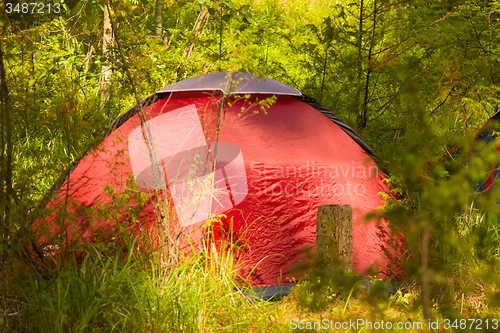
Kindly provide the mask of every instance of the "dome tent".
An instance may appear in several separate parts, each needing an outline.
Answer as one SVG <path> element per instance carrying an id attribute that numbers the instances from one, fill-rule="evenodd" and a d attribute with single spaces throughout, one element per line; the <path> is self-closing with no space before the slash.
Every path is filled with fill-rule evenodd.
<path id="1" fill-rule="evenodd" d="M 477 142 L 481 142 L 487 145 L 495 145 L 494 148 L 497 152 L 500 148 L 497 143 L 498 137 L 498 130 L 500 126 L 500 111 L 499 111 L 492 115 L 478 132 L 475 139 Z M 480 181 L 477 181 L 475 185 L 477 193 L 489 192 L 493 187 L 494 189 L 495 181 L 500 177 L 500 162 L 496 163 L 492 162 L 485 178 Z M 475 149 L 474 149 L 472 155 L 481 153 Z"/>
<path id="2" fill-rule="evenodd" d="M 315 253 L 316 216 L 319 205 L 346 204 L 353 206 L 353 267 L 355 272 L 362 274 L 373 267 L 381 277 L 392 277 L 399 274 L 398 265 L 387 253 L 390 235 L 386 222 L 364 222 L 362 216 L 384 204 L 380 192 L 390 193 L 384 181 L 385 177 L 376 164 L 377 156 L 364 140 L 337 115 L 312 98 L 289 86 L 274 80 L 243 73 L 221 72 L 194 77 L 171 85 L 144 99 L 142 105 L 146 119 L 141 119 L 140 109 L 136 106 L 120 116 L 104 134 L 104 140 L 95 148 L 89 148 L 59 178 L 39 206 L 56 207 L 65 206 L 68 213 L 62 218 L 52 214 L 47 217 L 48 231 L 43 238 L 45 248 L 52 249 L 51 235 L 64 229 L 66 244 L 76 241 L 105 241 L 106 237 L 115 237 L 118 224 L 138 234 L 156 230 L 155 196 L 160 191 L 169 202 L 169 222 L 179 228 L 183 235 L 202 240 L 198 230 L 211 218 L 223 214 L 217 221 L 218 235 L 222 238 L 227 235 L 246 244 L 238 258 L 244 265 L 242 274 L 256 286 L 273 286 L 286 284 L 299 276 L 292 269 L 306 260 L 306 250 Z M 109 205 L 119 206 L 116 202 L 128 203 L 122 210 L 98 212 L 94 208 Z M 269 108 L 260 108 L 266 99 L 274 100 Z M 128 195 L 131 188 L 136 195 Z"/>

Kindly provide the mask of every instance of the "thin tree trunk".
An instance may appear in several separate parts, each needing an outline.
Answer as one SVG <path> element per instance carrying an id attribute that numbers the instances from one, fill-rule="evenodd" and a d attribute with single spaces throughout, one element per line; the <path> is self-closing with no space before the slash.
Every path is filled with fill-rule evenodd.
<path id="1" fill-rule="evenodd" d="M 25 106 L 23 110 L 23 116 L 25 124 L 26 132 L 29 132 L 29 128 L 30 128 L 28 120 L 29 100 L 28 96 L 28 92 L 29 88 L 27 84 L 25 79 L 21 82 L 23 82 L 23 89 L 26 97 L 25 100 Z M 25 64 L 24 57 L 25 59 L 24 40 L 24 36 L 21 41 L 21 74 L 23 78 L 26 78 L 25 73 Z"/>
<path id="2" fill-rule="evenodd" d="M 192 32 L 194 32 L 192 41 L 189 41 L 185 48 L 181 59 L 184 60 L 179 63 L 177 67 L 175 76 L 177 77 L 181 68 L 183 64 L 183 61 L 188 60 L 192 57 L 193 51 L 196 44 L 196 40 L 199 35 L 203 32 L 206 25 L 208 21 L 210 15 L 207 8 L 203 7 L 198 16 L 193 26 Z M 187 68 L 185 68 L 184 75 L 188 74 L 187 73 Z"/>
<path id="3" fill-rule="evenodd" d="M 325 55 L 323 69 L 322 83 L 321 87 L 320 102 L 322 102 L 322 100 L 324 89 L 325 82 L 326 76 L 326 72 L 328 59 L 329 43 L 327 43 L 327 44 L 325 47 Z"/>
<path id="4" fill-rule="evenodd" d="M 430 235 L 430 230 L 429 222 L 427 222 L 423 229 L 421 242 L 422 254 L 422 264 L 423 272 L 421 278 L 421 295 L 423 303 L 423 312 L 425 320 L 432 320 L 431 308 L 430 299 L 430 274 L 428 266 L 429 247 Z"/>
<path id="5" fill-rule="evenodd" d="M 171 236 L 173 232 L 170 224 L 171 220 L 170 207 L 165 194 L 156 188 L 154 188 L 154 194 L 156 202 L 155 213 L 159 231 L 160 244 L 162 251 L 162 271 L 166 272 L 171 265 L 177 263 L 179 257 L 178 253 L 179 245 L 175 246 L 179 241 L 180 231 L 175 238 Z M 141 126 L 143 137 L 147 147 L 152 166 L 158 166 L 158 170 L 161 170 L 161 164 L 154 148 L 154 141 L 149 140 L 152 136 L 148 128 L 146 115 L 144 111 L 138 88 L 122 51 L 117 29 L 114 19 L 110 16 L 111 22 L 113 29 L 114 36 L 116 40 L 118 53 L 121 59 L 127 77 L 131 84 L 139 111 L 139 115 L 141 122 Z"/>
<path id="6" fill-rule="evenodd" d="M 370 45 L 368 54 L 367 69 L 364 97 L 362 112 L 361 117 L 362 115 L 362 120 L 363 128 L 367 125 L 367 110 L 369 89 L 370 77 L 372 71 L 372 67 L 371 63 L 373 48 L 375 41 L 375 33 L 377 14 L 377 2 L 378 1 L 374 0 L 373 24 L 372 31 L 372 40 L 370 41 Z"/>
<path id="7" fill-rule="evenodd" d="M 166 37 L 163 39 L 164 47 L 165 45 L 165 50 L 168 50 L 173 39 L 175 35 L 175 32 L 173 32 L 170 38 Z"/>
<path id="8" fill-rule="evenodd" d="M 163 1 L 161 0 L 156 0 L 155 22 L 156 24 L 156 34 L 157 38 L 162 38 L 162 17 Z"/>
<path id="9" fill-rule="evenodd" d="M 103 55 L 107 60 L 109 57 L 110 50 L 114 45 L 113 28 L 111 24 L 109 12 L 106 5 L 104 8 L 103 33 L 103 44 L 102 49 Z M 100 89 L 101 91 L 101 107 L 103 107 L 108 95 L 108 89 L 107 89 L 110 84 L 112 73 L 112 66 L 110 62 L 108 65 L 103 65 L 101 71 Z"/>
<path id="10" fill-rule="evenodd" d="M 222 46 L 223 28 L 223 21 L 222 8 L 221 6 L 220 13 L 220 22 L 219 41 L 219 71 L 221 71 L 222 50 Z"/>
<path id="11" fill-rule="evenodd" d="M 3 79 L 0 84 L 0 99 L 1 103 L 0 107 L 0 271 L 2 268 L 3 264 L 6 257 L 7 237 L 8 233 L 8 226 L 7 222 L 5 218 L 5 204 L 6 200 L 5 187 L 5 141 L 4 143 L 5 135 L 5 104 L 3 92 L 1 88 L 3 88 Z M 2 67 L 0 68 L 0 72 L 3 73 L 3 51 L 0 55 L 0 63 Z"/>
<path id="12" fill-rule="evenodd" d="M 13 195 L 12 178 L 12 130 L 10 114 L 9 94 L 6 79 L 4 60 L 3 46 L 0 41 L 0 80 L 2 121 L 1 122 L 1 155 L 0 153 L 1 163 L 0 174 L 2 175 L 0 183 L 0 201 L 2 216 L 2 251 L 0 259 L 2 263 L 4 262 L 6 249 L 8 245 L 8 239 L 10 231 L 10 223 L 11 201 Z"/>
<path id="13" fill-rule="evenodd" d="M 361 80 L 363 72 L 362 59 L 362 49 L 363 27 L 363 18 L 364 2 L 365 1 L 361 0 L 360 5 L 359 27 L 358 36 L 358 43 L 357 47 L 358 51 L 357 58 L 357 66 L 358 64 L 357 73 L 357 80 L 355 100 L 355 110 L 357 118 L 357 125 L 358 129 L 363 129 L 365 125 L 363 122 L 361 108 L 360 93 L 361 95 Z"/>
<path id="14" fill-rule="evenodd" d="M 84 71 L 82 82 L 82 87 L 85 88 L 86 77 L 88 73 L 89 66 L 90 60 L 92 57 L 94 50 L 94 46 L 92 45 L 90 45 L 90 47 L 86 57 L 83 62 L 84 66 L 85 64 Z"/>

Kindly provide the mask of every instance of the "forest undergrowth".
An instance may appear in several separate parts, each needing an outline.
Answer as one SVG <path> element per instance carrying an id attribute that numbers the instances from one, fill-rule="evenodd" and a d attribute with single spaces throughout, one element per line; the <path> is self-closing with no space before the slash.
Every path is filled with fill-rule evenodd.
<path id="1" fill-rule="evenodd" d="M 500 106 L 500 1 L 374 0 L 344 1 L 278 0 L 154 0 L 61 0 L 42 15 L 27 12 L 31 5 L 4 1 L 0 3 L 0 332 L 257 332 L 323 331 L 318 322 L 335 331 L 457 331 L 497 332 L 500 318 L 500 250 L 499 190 L 494 185 L 488 193 L 476 193 L 478 185 L 500 160 L 494 144 L 482 145 L 474 137 Z M 394 195 L 385 195 L 386 205 L 366 217 L 387 219 L 393 233 L 405 236 L 404 276 L 397 291 L 388 294 L 389 285 L 373 278 L 371 290 L 362 287 L 361 277 L 347 271 L 330 276 L 314 270 L 300 281 L 289 296 L 273 300 L 256 300 L 241 274 L 235 255 L 240 244 L 230 244 L 226 251 L 204 249 L 196 256 L 177 257 L 166 265 L 161 250 L 138 251 L 136 244 L 143 239 L 128 239 L 121 244 L 85 244 L 83 251 L 42 259 L 33 252 L 34 239 L 29 227 L 39 212 L 38 205 L 60 175 L 88 147 L 97 145 L 113 120 L 153 92 L 186 78 L 219 71 L 247 72 L 278 80 L 310 95 L 344 119 L 377 153 Z M 351 325 L 359 320 L 386 324 L 383 328 Z M 125 198 L 117 201 L 117 212 L 128 209 Z M 386 326 L 403 323 L 402 330 Z"/>

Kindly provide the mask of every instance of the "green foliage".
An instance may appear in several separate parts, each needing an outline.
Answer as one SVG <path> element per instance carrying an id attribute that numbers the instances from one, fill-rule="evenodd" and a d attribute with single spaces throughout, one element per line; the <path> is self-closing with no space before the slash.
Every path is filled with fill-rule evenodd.
<path id="1" fill-rule="evenodd" d="M 158 257 L 145 264 L 134 253 L 123 262 L 123 249 L 133 244 L 133 239 L 121 244 L 120 260 L 112 254 L 114 245 L 86 251 L 82 262 L 70 262 L 60 268 L 56 277 L 45 280 L 32 272 L 29 259 L 23 265 L 27 272 L 18 274 L 18 241 L 26 237 L 25 225 L 30 213 L 58 176 L 87 146 L 94 146 L 101 141 L 101 133 L 120 114 L 135 104 L 132 86 L 125 70 L 128 65 L 140 98 L 187 77 L 220 70 L 251 72 L 287 83 L 315 97 L 357 129 L 380 156 L 390 171 L 391 179 L 387 181 L 394 193 L 376 216 L 388 219 L 393 232 L 405 235 L 407 280 L 422 281 L 422 295 L 418 287 L 389 299 L 387 304 L 409 311 L 438 304 L 432 313 L 457 317 L 461 313 L 490 313 L 499 307 L 498 261 L 500 244 L 497 193 L 474 195 L 474 181 L 483 179 L 492 162 L 498 161 L 498 154 L 490 147 L 474 147 L 479 154 L 470 156 L 472 137 L 490 115 L 500 110 L 499 1 L 442 1 L 424 0 L 396 2 L 391 0 L 337 1 L 227 1 L 163 1 L 162 39 L 155 35 L 154 1 L 60 1 L 63 11 L 44 15 L 6 14 L 4 1 L 0 6 L 0 39 L 8 98 L 2 94 L 0 152 L 0 199 L 1 231 L 0 276 L 9 274 L 10 284 L 0 287 L 0 296 L 17 294 L 25 305 L 20 313 L 27 319 L 16 323 L 18 330 L 61 331 L 197 331 L 201 328 L 242 331 L 276 325 L 275 319 L 255 326 L 264 305 L 247 304 L 233 289 L 234 266 L 229 265 L 225 279 L 218 278 L 221 270 L 210 265 L 217 262 L 229 263 L 228 258 L 188 260 L 168 275 L 159 276 Z M 344 308 L 363 295 L 355 286 L 358 278 L 339 273 L 333 278 L 315 271 L 295 291 L 301 308 L 314 313 L 334 305 Z M 134 216 L 147 199 L 132 187 L 123 193 L 106 190 L 115 205 L 103 204 L 96 208 L 94 216 L 122 223 L 122 216 Z M 103 53 L 103 19 L 105 5 L 109 5 L 122 48 L 122 59 L 115 44 Z M 245 100 L 245 109 L 263 113 L 274 101 L 272 97 L 256 100 L 237 95 L 236 100 Z M 102 93 L 102 70 L 111 65 L 112 73 L 105 99 Z M 480 297 L 484 308 L 463 306 L 462 298 Z M 375 290 L 365 297 L 375 309 L 379 296 Z"/>
<path id="2" fill-rule="evenodd" d="M 37 332 L 134 332 L 147 330 L 157 332 L 196 332 L 216 329 L 226 331 L 237 330 L 262 329 L 273 323 L 257 323 L 254 318 L 261 315 L 266 302 L 258 304 L 250 303 L 239 291 L 234 289 L 233 278 L 229 278 L 224 272 L 235 273 L 231 268 L 223 265 L 223 261 L 214 261 L 215 258 L 199 257 L 190 257 L 167 275 L 160 274 L 160 264 L 158 256 L 151 256 L 146 265 L 143 264 L 144 254 L 135 252 L 131 245 L 128 257 L 123 261 L 117 256 L 103 256 L 100 251 L 94 249 L 87 254 L 80 263 L 75 260 L 59 268 L 57 277 L 49 280 L 41 279 L 35 274 L 26 270 L 19 278 L 16 292 L 21 292 L 27 301 L 23 305 L 23 318 L 18 327 L 8 325 L 10 329 Z M 218 267 L 214 262 L 222 263 Z"/>

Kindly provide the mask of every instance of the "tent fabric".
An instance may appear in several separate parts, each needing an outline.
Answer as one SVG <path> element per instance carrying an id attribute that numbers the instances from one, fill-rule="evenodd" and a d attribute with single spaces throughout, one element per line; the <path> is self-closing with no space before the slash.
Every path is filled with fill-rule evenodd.
<path id="1" fill-rule="evenodd" d="M 138 235 L 157 233 L 154 204 L 156 191 L 163 191 L 171 203 L 170 222 L 183 230 L 183 240 L 203 241 L 206 220 L 219 216 L 211 240 L 219 248 L 228 238 L 239 243 L 237 258 L 241 266 L 241 275 L 249 279 L 256 287 L 289 284 L 302 276 L 314 253 L 317 209 L 320 205 L 347 204 L 353 207 L 354 270 L 361 274 L 378 273 L 381 278 L 401 275 L 398 259 L 401 249 L 390 249 L 392 237 L 385 221 L 364 221 L 363 216 L 384 204 L 380 192 L 391 194 L 384 181 L 386 177 L 374 162 L 375 152 L 340 118 L 310 97 L 296 94 L 293 88 L 269 79 L 252 82 L 251 100 L 237 99 L 228 104 L 216 94 L 200 95 L 195 77 L 161 90 L 142 102 L 147 121 L 142 125 L 137 108 L 133 108 L 118 118 L 111 126 L 116 130 L 103 133 L 104 139 L 98 147 L 88 149 L 56 183 L 51 190 L 54 194 L 46 207 L 66 206 L 70 216 L 65 218 L 65 237 L 70 241 L 103 241 L 116 237 L 118 225 Z M 204 75 L 203 92 L 223 85 L 228 74 Z M 44 237 L 45 245 L 51 245 L 50 235 L 57 231 L 57 216 L 52 213 L 42 222 L 49 230 Z M 264 113 L 252 103 L 256 101 L 255 93 L 260 100 L 276 95 L 276 102 Z M 121 195 L 125 195 L 128 205 L 116 208 Z M 130 218 L 133 209 L 140 210 L 136 221 Z M 144 192 L 151 200 L 146 203 L 139 201 Z M 194 88 L 191 95 L 186 81 L 190 81 Z M 130 196 L 131 182 L 138 189 Z M 276 91 L 291 92 L 277 95 Z M 154 150 L 154 159 L 148 154 Z M 251 74 L 242 74 L 243 79 Z"/>
<path id="2" fill-rule="evenodd" d="M 255 75 L 244 73 L 233 73 L 226 71 L 214 73 L 193 77 L 168 86 L 145 98 L 141 101 L 143 110 L 161 98 L 168 98 L 177 97 L 173 93 L 184 91 L 190 92 L 193 96 L 200 96 L 200 95 L 191 93 L 200 91 L 212 92 L 218 90 L 222 91 L 229 94 L 249 94 L 260 93 L 297 96 L 301 100 L 316 109 L 336 124 L 363 148 L 376 163 L 383 168 L 379 158 L 375 151 L 346 123 L 337 115 L 315 99 L 305 94 L 294 88 L 280 82 L 267 78 L 261 78 Z M 61 175 L 51 188 L 48 194 L 42 199 L 37 208 L 40 209 L 46 206 L 53 193 L 57 192 L 70 174 L 78 164 L 94 147 L 91 146 L 86 149 Z M 140 108 L 136 105 L 118 117 L 105 131 L 101 132 L 101 137 L 105 140 L 112 132 L 139 112 Z M 236 90 L 231 89 L 232 82 L 239 82 Z M 232 78 L 230 81 L 227 80 L 228 76 Z"/>
<path id="3" fill-rule="evenodd" d="M 267 78 L 245 73 L 222 71 L 224 72 L 213 73 L 190 78 L 166 87 L 158 91 L 156 94 L 162 98 L 170 93 L 184 91 L 212 91 L 219 90 L 226 94 L 261 94 L 301 96 L 301 92 L 294 88 L 280 82 Z"/>
<path id="4" fill-rule="evenodd" d="M 71 165 L 66 168 L 61 174 L 51 187 L 46 195 L 43 196 L 28 220 L 27 226 L 31 226 L 39 216 L 40 210 L 46 207 L 49 203 L 54 194 L 58 192 L 63 184 L 67 181 L 68 178 L 83 158 L 87 156 L 95 147 L 93 146 L 89 146 L 80 154 L 78 158 L 71 162 Z M 107 138 L 112 132 L 140 111 L 139 107 L 136 105 L 121 115 L 105 130 L 100 133 L 103 140 Z M 142 109 L 146 108 L 158 100 L 157 94 L 152 94 L 145 98 L 141 101 Z"/>
<path id="5" fill-rule="evenodd" d="M 363 148 L 368 155 L 380 166 L 383 167 L 379 158 L 375 151 L 363 140 L 359 134 L 358 134 L 346 123 L 337 115 L 325 106 L 313 98 L 305 94 L 300 95 L 300 100 L 301 100 L 314 108 L 320 112 L 337 125 L 356 142 L 359 146 Z"/>
<path id="6" fill-rule="evenodd" d="M 476 141 L 481 141 L 487 144 L 490 144 L 496 140 L 498 136 L 496 132 L 500 126 L 500 110 L 488 119 L 488 120 L 484 126 L 480 130 L 476 136 Z M 494 181 L 500 177 L 500 162 L 498 163 L 492 163 L 484 180 L 476 182 L 476 192 L 480 193 L 485 192 L 489 192 L 494 184 Z M 498 152 L 500 149 L 500 145 L 495 148 Z M 475 153 L 479 153 L 476 150 Z"/>

